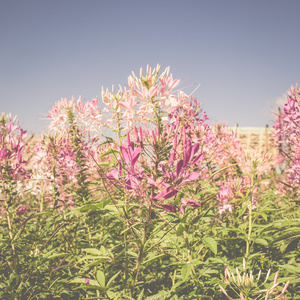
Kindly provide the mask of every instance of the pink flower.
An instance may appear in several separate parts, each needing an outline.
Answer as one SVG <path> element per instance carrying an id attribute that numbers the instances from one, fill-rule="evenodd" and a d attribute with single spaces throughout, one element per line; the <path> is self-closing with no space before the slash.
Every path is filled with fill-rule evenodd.
<path id="1" fill-rule="evenodd" d="M 182 197 L 181 202 L 181 204 L 185 206 L 198 207 L 199 207 L 202 205 L 196 201 L 192 199 L 183 199 Z"/>
<path id="2" fill-rule="evenodd" d="M 182 197 L 181 202 L 182 205 L 179 208 L 179 210 L 182 214 L 183 216 L 185 213 L 183 206 L 199 207 L 202 205 L 196 201 L 192 199 L 183 199 Z"/>
<path id="3" fill-rule="evenodd" d="M 19 215 L 26 215 L 28 213 L 26 205 L 24 205 L 26 204 L 19 206 L 16 211 L 16 214 Z"/>

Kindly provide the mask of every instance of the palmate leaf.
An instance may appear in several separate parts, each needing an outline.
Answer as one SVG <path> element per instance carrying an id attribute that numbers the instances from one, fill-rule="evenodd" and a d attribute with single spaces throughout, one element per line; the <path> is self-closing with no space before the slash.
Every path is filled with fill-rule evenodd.
<path id="1" fill-rule="evenodd" d="M 296 273 L 300 275 L 300 271 L 299 267 L 296 267 L 292 265 L 287 265 L 287 264 L 285 265 L 279 265 L 279 268 L 281 268 L 289 271 L 293 273 Z"/>
<path id="2" fill-rule="evenodd" d="M 275 244 L 284 241 L 287 245 L 287 246 L 293 242 L 293 241 L 300 240 L 300 227 L 295 227 L 297 228 L 289 228 L 280 233 L 272 242 L 271 244 Z"/>

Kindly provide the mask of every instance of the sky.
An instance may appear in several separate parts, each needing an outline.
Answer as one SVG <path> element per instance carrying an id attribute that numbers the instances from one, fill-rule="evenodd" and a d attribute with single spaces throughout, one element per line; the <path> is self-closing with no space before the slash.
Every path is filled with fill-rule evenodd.
<path id="1" fill-rule="evenodd" d="M 119 84 L 126 86 L 128 77 L 133 70 L 138 75 L 140 67 L 161 65 L 162 69 L 170 66 L 173 77 L 181 79 L 180 89 L 189 94 L 200 84 L 193 96 L 197 98 L 213 123 L 226 121 L 231 127 L 237 123 L 241 127 L 258 127 L 273 124 L 277 104 L 291 86 L 300 83 L 300 0 L 184 0 L 125 0 L 53 0 L 49 1 L 33 0 L 0 0 L 0 112 L 10 113 L 18 116 L 21 127 L 32 133 L 40 133 L 47 130 L 46 115 L 53 105 L 62 98 L 81 97 L 85 101 L 90 101 L 98 95 L 101 100 L 101 86 L 108 87 Z"/>

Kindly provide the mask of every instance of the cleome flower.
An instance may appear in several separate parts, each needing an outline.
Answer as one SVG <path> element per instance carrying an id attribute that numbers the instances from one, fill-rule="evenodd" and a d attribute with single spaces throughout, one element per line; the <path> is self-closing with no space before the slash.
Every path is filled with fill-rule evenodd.
<path id="1" fill-rule="evenodd" d="M 236 276 L 228 270 L 227 266 L 224 267 L 225 277 L 222 281 L 232 290 L 231 294 L 234 294 L 240 298 L 232 298 L 220 284 L 219 286 L 221 290 L 229 300 L 258 300 L 262 299 L 266 300 L 271 299 L 282 300 L 286 299 L 285 293 L 289 284 L 289 280 L 285 285 L 280 294 L 279 287 L 278 278 L 278 273 L 275 274 L 274 281 L 269 289 L 264 287 L 266 283 L 272 270 L 269 270 L 263 283 L 259 283 L 261 276 L 261 272 L 260 270 L 255 281 L 255 279 L 251 270 L 248 274 L 246 271 L 246 263 L 244 258 L 243 260 L 243 271 L 242 275 L 236 267 Z"/>

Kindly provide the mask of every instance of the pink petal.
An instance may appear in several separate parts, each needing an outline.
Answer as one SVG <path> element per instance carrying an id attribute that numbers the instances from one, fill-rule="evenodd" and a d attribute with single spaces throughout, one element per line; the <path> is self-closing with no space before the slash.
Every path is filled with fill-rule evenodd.
<path id="1" fill-rule="evenodd" d="M 171 167 L 173 164 L 174 159 L 175 157 L 175 153 L 172 153 L 169 158 L 168 161 L 169 166 Z"/>
<path id="2" fill-rule="evenodd" d="M 179 176 L 179 175 L 182 169 L 183 165 L 183 160 L 181 160 L 183 159 L 179 160 L 176 167 L 176 172 L 178 178 Z"/>
<path id="3" fill-rule="evenodd" d="M 288 281 L 284 287 L 281 294 L 283 295 L 284 294 L 286 290 L 289 285 L 290 281 Z"/>
<path id="4" fill-rule="evenodd" d="M 169 186 L 168 188 L 157 195 L 152 199 L 156 199 L 158 200 L 162 198 L 163 198 L 167 199 L 172 197 L 177 194 L 177 193 L 176 189 L 175 191 L 170 191 L 170 190 Z"/>
<path id="5" fill-rule="evenodd" d="M 120 102 L 119 103 L 120 107 L 127 109 L 129 108 L 129 105 L 124 101 Z"/>
<path id="6" fill-rule="evenodd" d="M 139 147 L 135 149 L 132 155 L 132 157 L 131 164 L 133 168 L 140 155 L 142 149 L 143 148 Z"/>
<path id="7" fill-rule="evenodd" d="M 98 105 L 98 97 L 94 98 L 93 97 L 92 103 L 94 107 L 97 107 Z"/>
<path id="8" fill-rule="evenodd" d="M 156 183 L 153 179 L 149 178 L 147 182 L 148 185 L 151 185 L 156 186 Z"/>
<path id="9" fill-rule="evenodd" d="M 161 192 L 152 199 L 154 199 L 158 200 L 162 198 L 168 193 L 169 193 L 169 188 L 167 188 L 167 189 Z"/>
<path id="10" fill-rule="evenodd" d="M 136 90 L 135 91 L 140 98 L 143 99 L 144 97 L 144 96 L 140 91 Z"/>
<path id="11" fill-rule="evenodd" d="M 165 210 L 169 212 L 176 212 L 176 207 L 172 205 L 161 205 L 161 207 Z"/>
<path id="12" fill-rule="evenodd" d="M 175 79 L 177 80 L 174 80 L 170 86 L 170 89 L 173 89 L 177 87 L 180 82 L 180 79 Z"/>
<path id="13" fill-rule="evenodd" d="M 183 214 L 181 215 L 185 215 L 184 209 L 181 205 L 179 208 L 179 211 Z"/>
<path id="14" fill-rule="evenodd" d="M 119 175 L 117 170 L 115 169 L 111 170 L 109 173 L 108 172 L 106 176 L 110 179 L 118 179 L 119 176 L 117 175 Z"/>
<path id="15" fill-rule="evenodd" d="M 151 98 L 155 95 L 157 91 L 157 87 L 155 86 L 154 86 L 150 88 L 149 93 L 150 98 Z"/>
<path id="16" fill-rule="evenodd" d="M 175 134 L 174 140 L 174 144 L 173 148 L 175 152 L 177 145 L 177 134 Z"/>
<path id="17" fill-rule="evenodd" d="M 166 194 L 164 197 L 166 199 L 170 198 L 177 195 L 178 192 L 175 190 L 173 191 L 172 191 Z"/>
<path id="18" fill-rule="evenodd" d="M 134 131 L 135 137 L 137 142 L 139 142 L 139 137 L 138 132 L 136 126 L 134 127 Z"/>
<path id="19" fill-rule="evenodd" d="M 120 148 L 122 156 L 126 164 L 129 164 L 129 158 L 127 150 L 122 144 L 120 147 Z"/>
<path id="20" fill-rule="evenodd" d="M 166 170 L 164 165 L 162 165 L 161 168 L 163 172 L 166 176 L 169 180 L 170 179 L 170 175 L 167 170 Z"/>
<path id="21" fill-rule="evenodd" d="M 198 162 L 202 157 L 203 159 L 204 154 L 203 156 L 203 153 L 199 154 L 192 162 L 192 164 L 194 164 Z"/>
<path id="22" fill-rule="evenodd" d="M 192 199 L 186 199 L 186 205 L 188 206 L 197 207 L 195 206 L 200 207 L 201 206 L 198 202 Z"/>
<path id="23" fill-rule="evenodd" d="M 193 146 L 194 154 L 198 152 L 199 148 L 199 143 L 197 143 Z"/>
<path id="24" fill-rule="evenodd" d="M 139 129 L 140 133 L 141 143 L 143 140 L 143 132 L 141 127 Z"/>
<path id="25" fill-rule="evenodd" d="M 187 176 L 184 180 L 184 182 L 189 181 L 191 181 L 195 180 L 200 176 L 200 172 L 193 172 L 188 175 Z"/>

